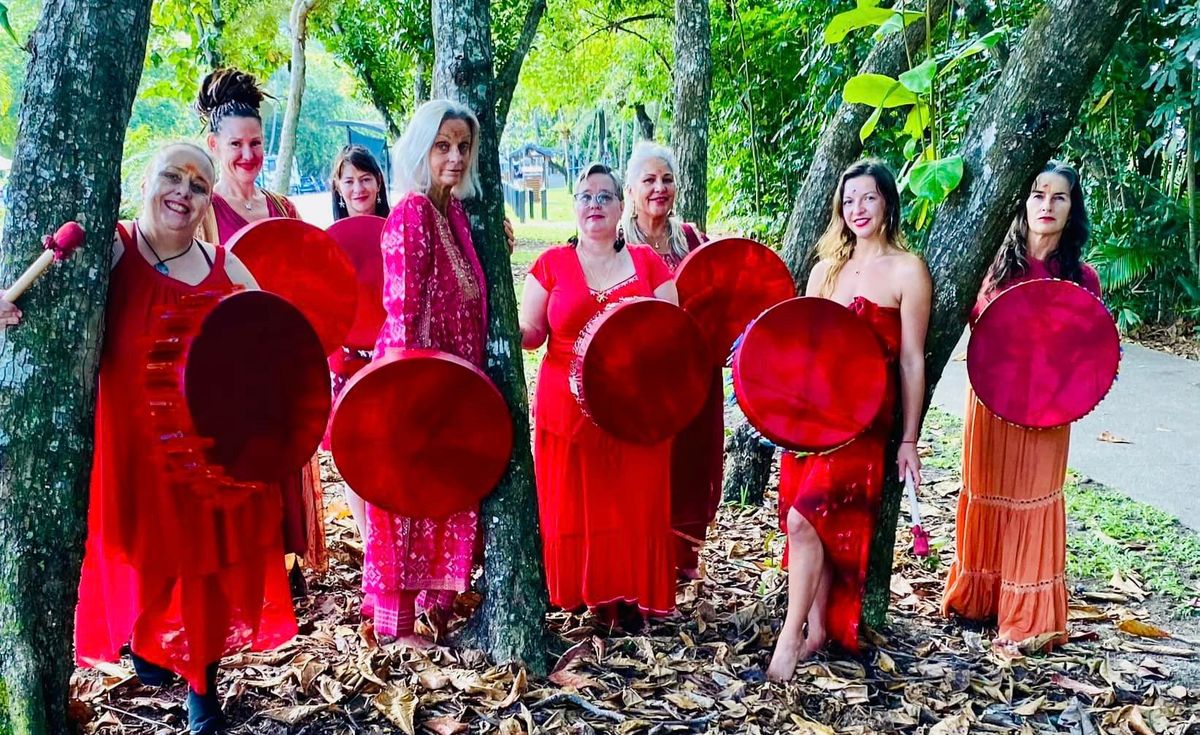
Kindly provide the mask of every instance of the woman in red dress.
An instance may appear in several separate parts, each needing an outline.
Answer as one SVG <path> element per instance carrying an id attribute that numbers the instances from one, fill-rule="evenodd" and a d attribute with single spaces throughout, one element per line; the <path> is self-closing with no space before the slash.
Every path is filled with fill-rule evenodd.
<path id="1" fill-rule="evenodd" d="M 482 368 L 484 364 L 487 325 L 486 284 L 472 241 L 469 222 L 460 199 L 480 194 L 477 176 L 479 123 L 469 108 L 449 100 L 432 100 L 420 106 L 396 147 L 394 158 L 398 200 L 386 222 L 381 241 L 384 263 L 384 305 L 388 315 L 375 347 L 376 360 L 394 349 L 425 348 L 445 351 Z M 363 614 L 373 617 L 376 632 L 416 647 L 429 644 L 413 633 L 417 605 L 442 616 L 449 611 L 457 593 L 468 587 L 477 531 L 477 509 L 465 510 L 440 519 L 401 516 L 367 503 L 366 508 L 367 529 L 363 581 Z"/>
<path id="2" fill-rule="evenodd" d="M 997 619 L 997 648 L 1051 635 L 1045 646 L 1066 642 L 1068 599 L 1065 576 L 1066 550 L 1065 483 L 1071 426 L 1033 430 L 1003 420 L 984 406 L 968 383 L 964 430 L 962 485 L 957 511 L 955 563 L 951 566 L 942 605 L 943 613 L 979 620 Z M 972 326 L 985 306 L 1006 289 L 1031 279 L 1056 278 L 1073 281 L 1101 297 L 1098 274 L 1080 259 L 1088 240 L 1088 218 L 1078 173 L 1070 166 L 1052 160 L 1037 176 L 990 268 L 971 315 Z"/>
<path id="3" fill-rule="evenodd" d="M 551 603 L 569 611 L 586 605 L 608 620 L 619 618 L 635 627 L 645 614 L 666 615 L 675 607 L 674 549 L 670 527 L 670 441 L 648 446 L 628 443 L 610 436 L 585 417 L 569 388 L 568 375 L 576 340 L 587 323 L 609 304 L 627 297 L 656 297 L 677 303 L 678 298 L 668 268 L 648 245 L 626 245 L 618 234 L 622 189 L 616 175 L 606 166 L 595 164 L 585 169 L 575 186 L 575 209 L 579 234 L 575 243 L 547 249 L 536 261 L 525 281 L 520 316 L 523 348 L 533 350 L 550 340 L 538 375 L 534 408 L 534 458 L 546 573 Z"/>
<path id="4" fill-rule="evenodd" d="M 222 719 L 215 687 L 217 663 L 223 655 L 248 647 L 261 650 L 281 645 L 297 632 L 282 556 L 280 496 L 262 491 L 231 508 L 218 508 L 197 497 L 175 492 L 146 455 L 154 439 L 144 384 L 146 341 L 157 307 L 173 305 L 189 294 L 257 287 L 245 267 L 223 248 L 198 241 L 192 235 L 208 206 L 216 173 L 206 152 L 188 143 L 164 147 L 148 170 L 141 216 L 117 225 L 100 369 L 86 552 L 76 614 L 76 656 L 81 665 L 117 660 L 128 643 L 139 678 L 150 685 L 167 683 L 173 671 L 189 681 L 189 721 L 192 733 L 219 733 Z"/>
<path id="5" fill-rule="evenodd" d="M 699 552 L 721 500 L 724 451 L 724 410 L 722 374 L 719 368 L 714 371 L 709 398 L 698 416 L 674 438 L 671 473 L 671 513 L 676 549 L 676 561 L 680 576 L 687 579 L 699 579 Z M 670 148 L 642 140 L 634 148 L 626 170 L 626 198 L 621 228 L 627 243 L 649 243 L 674 273 L 687 254 L 708 240 L 692 223 L 683 222 L 673 215 L 676 194 L 677 162 Z"/>
<path id="6" fill-rule="evenodd" d="M 212 202 L 201 223 L 200 238 L 224 245 L 234 234 L 249 223 L 272 217 L 299 218 L 295 206 L 285 197 L 258 187 L 256 182 L 264 163 L 263 128 L 259 107 L 266 95 L 251 75 L 229 68 L 213 71 L 203 79 L 195 108 L 210 129 L 206 142 L 218 164 L 220 176 L 213 189 Z M 319 466 L 315 455 L 300 472 L 282 483 L 284 501 L 284 552 L 302 557 L 310 569 L 320 572 L 327 567 L 327 551 L 324 533 L 324 505 Z M 299 565 L 292 565 L 289 557 L 293 590 L 301 596 L 307 588 Z"/>
<path id="7" fill-rule="evenodd" d="M 858 438 L 831 453 L 801 457 L 788 453 L 783 456 L 780 480 L 780 509 L 785 523 L 789 548 L 788 610 L 767 674 L 776 682 L 790 679 L 798 662 L 822 648 L 828 635 L 851 653 L 859 650 L 858 632 L 868 559 L 885 476 L 885 448 L 892 431 L 897 391 L 901 402 L 903 432 L 897 460 L 899 474 L 920 482 L 920 462 L 916 449 L 924 398 L 924 346 L 931 301 L 931 280 L 923 260 L 905 250 L 901 227 L 899 197 L 894 177 L 883 162 L 868 160 L 855 163 L 842 174 L 833 202 L 832 221 L 816 247 L 819 259 L 809 278 L 806 295 L 828 298 L 846 306 L 874 330 L 894 368 L 890 372 L 891 388 L 875 422 Z"/>

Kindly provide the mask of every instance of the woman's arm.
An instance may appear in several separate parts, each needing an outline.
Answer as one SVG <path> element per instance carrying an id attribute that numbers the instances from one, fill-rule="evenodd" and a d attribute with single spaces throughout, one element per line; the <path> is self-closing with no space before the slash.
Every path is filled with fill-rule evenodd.
<path id="1" fill-rule="evenodd" d="M 899 362 L 903 433 L 898 454 L 898 466 L 901 478 L 910 473 L 919 487 L 921 463 L 915 446 L 919 436 L 925 393 L 925 343 L 931 306 L 932 284 L 926 265 L 920 258 L 913 256 L 901 267 L 900 277 L 901 289 L 901 341 Z"/>
<path id="2" fill-rule="evenodd" d="M 0 329 L 15 326 L 19 323 L 22 315 L 20 310 L 13 304 L 2 299 L 4 291 L 0 291 Z"/>
<path id="3" fill-rule="evenodd" d="M 829 268 L 829 262 L 822 260 L 815 264 L 811 270 L 808 278 L 804 295 L 811 297 L 819 296 L 820 288 L 824 281 Z"/>
<path id="4" fill-rule="evenodd" d="M 549 293 L 531 272 L 525 279 L 519 313 L 519 323 L 522 340 L 522 348 L 528 350 L 536 349 L 544 343 L 549 332 L 547 312 Z"/>
<path id="5" fill-rule="evenodd" d="M 260 290 L 260 287 L 251 272 L 239 258 L 231 251 L 226 251 L 225 269 L 226 273 L 229 278 L 235 285 L 239 285 L 248 290 Z M 201 247 L 205 248 L 214 247 L 201 242 Z"/>
<path id="6" fill-rule="evenodd" d="M 664 300 L 679 306 L 679 298 L 676 283 L 672 280 L 667 280 L 654 289 L 654 296 L 659 299 Z"/>

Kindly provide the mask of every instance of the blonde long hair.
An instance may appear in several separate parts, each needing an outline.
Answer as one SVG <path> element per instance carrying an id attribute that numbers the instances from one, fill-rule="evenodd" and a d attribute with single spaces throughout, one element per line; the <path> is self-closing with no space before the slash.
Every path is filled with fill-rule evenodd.
<path id="1" fill-rule="evenodd" d="M 819 261 L 828 261 L 830 265 L 818 292 L 821 297 L 830 297 L 840 273 L 852 256 L 857 239 L 852 230 L 846 225 L 843 212 L 843 199 L 847 180 L 863 176 L 871 176 L 884 199 L 885 213 L 883 227 L 885 240 L 890 246 L 907 251 L 907 244 L 900 227 L 901 209 L 899 194 L 894 175 L 884 162 L 878 159 L 863 159 L 849 166 L 841 176 L 833 198 L 830 222 L 814 248 Z"/>
<path id="2" fill-rule="evenodd" d="M 641 176 L 644 167 L 650 160 L 660 160 L 665 164 L 674 178 L 678 179 L 678 167 L 676 157 L 670 148 L 644 139 L 635 144 L 627 165 L 625 180 L 627 189 Z M 637 244 L 645 244 L 649 241 L 637 224 L 636 204 L 632 196 L 626 196 L 620 224 L 621 229 L 627 242 Z M 681 260 L 688 254 L 689 248 L 680 218 L 670 214 L 668 218 L 668 241 L 672 255 Z"/>

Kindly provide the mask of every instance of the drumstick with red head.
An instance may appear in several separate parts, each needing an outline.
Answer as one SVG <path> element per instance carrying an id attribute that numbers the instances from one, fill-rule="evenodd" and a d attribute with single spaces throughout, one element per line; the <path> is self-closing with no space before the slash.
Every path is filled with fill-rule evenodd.
<path id="1" fill-rule="evenodd" d="M 40 277 L 47 271 L 53 262 L 64 260 L 83 244 L 85 237 L 85 231 L 77 222 L 69 221 L 61 226 L 53 235 L 45 237 L 43 243 L 45 249 L 39 256 L 9 288 L 4 291 L 2 299 L 13 304 Z"/>
<path id="2" fill-rule="evenodd" d="M 915 489 L 914 479 L 910 472 L 906 470 L 904 479 L 907 498 L 909 503 L 912 522 L 913 550 L 914 554 L 919 557 L 929 556 L 929 534 L 923 530 L 918 500 Z"/>

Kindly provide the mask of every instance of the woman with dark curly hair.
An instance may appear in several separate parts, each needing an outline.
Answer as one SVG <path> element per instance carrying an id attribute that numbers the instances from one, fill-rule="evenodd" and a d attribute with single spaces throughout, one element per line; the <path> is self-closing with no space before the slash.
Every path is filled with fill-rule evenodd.
<path id="1" fill-rule="evenodd" d="M 1070 426 L 1035 430 L 1008 423 L 987 409 L 968 384 L 964 431 L 963 484 L 958 506 L 955 561 L 950 571 L 943 603 L 943 614 L 955 613 L 969 619 L 998 619 L 998 644 L 1017 643 L 1057 633 L 1046 645 L 1066 642 L 1067 594 L 1065 582 L 1066 524 L 1063 492 L 1070 435 Z M 1088 217 L 1077 171 L 1068 165 L 1052 161 L 1042 169 L 1017 213 L 988 273 L 971 316 L 972 325 L 986 305 L 1007 288 L 1032 279 L 1055 278 L 1076 282 L 1100 297 L 1100 285 L 1096 271 L 1079 260 L 1088 239 Z"/>

